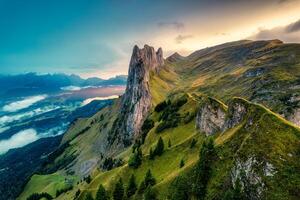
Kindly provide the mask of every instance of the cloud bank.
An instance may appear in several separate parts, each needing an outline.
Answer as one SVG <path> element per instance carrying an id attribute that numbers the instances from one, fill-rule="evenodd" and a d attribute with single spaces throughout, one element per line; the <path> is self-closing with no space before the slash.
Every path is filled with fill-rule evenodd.
<path id="1" fill-rule="evenodd" d="M 28 129 L 21 131 L 14 135 L 10 138 L 6 140 L 1 140 L 0 143 L 0 155 L 5 153 L 10 149 L 22 147 L 39 139 L 39 137 L 34 129 Z"/>
<path id="2" fill-rule="evenodd" d="M 19 114 L 13 115 L 5 115 L 1 117 L 0 118 L 0 127 L 4 125 L 15 121 L 27 119 L 29 118 L 37 115 L 46 113 L 60 108 L 59 106 L 45 106 L 47 107 L 39 108 L 35 109 L 31 111 Z"/>
<path id="3" fill-rule="evenodd" d="M 46 95 L 40 95 L 36 96 L 30 97 L 23 99 L 24 100 L 14 102 L 4 106 L 2 109 L 3 111 L 10 112 L 15 112 L 25 108 L 29 107 L 38 102 L 45 99 L 48 96 Z"/>
<path id="4" fill-rule="evenodd" d="M 175 42 L 178 44 L 182 44 L 181 43 L 188 39 L 193 38 L 193 35 L 179 35 L 175 38 Z"/>
<path id="5" fill-rule="evenodd" d="M 292 42 L 290 43 L 300 42 L 300 20 L 297 21 L 286 26 L 276 27 L 272 29 L 259 29 L 257 33 L 250 37 L 249 39 L 256 40 L 264 40 L 275 39 L 279 39 L 285 42 Z"/>
<path id="6" fill-rule="evenodd" d="M 89 98 L 83 101 L 82 106 L 86 105 L 95 100 L 102 100 L 115 99 L 120 97 L 117 95 L 110 95 L 112 96 L 103 97 L 99 97 Z"/>

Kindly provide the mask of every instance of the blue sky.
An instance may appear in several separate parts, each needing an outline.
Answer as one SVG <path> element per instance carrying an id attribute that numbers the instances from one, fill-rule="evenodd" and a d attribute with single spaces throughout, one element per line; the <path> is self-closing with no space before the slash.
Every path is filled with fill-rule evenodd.
<path id="1" fill-rule="evenodd" d="M 142 45 L 146 43 L 156 47 L 163 47 L 166 56 L 176 51 L 186 55 L 195 50 L 220 43 L 252 37 L 259 39 L 261 31 L 272 31 L 271 35 L 262 35 L 266 37 L 282 37 L 277 27 L 286 26 L 300 19 L 300 14 L 295 14 L 299 8 L 299 0 L 271 0 L 261 1 L 255 0 L 250 2 L 243 0 L 238 1 L 232 0 L 188 0 L 184 1 L 174 0 L 112 0 L 108 1 L 100 0 L 0 0 L 0 74 L 13 74 L 30 72 L 47 73 L 74 73 L 86 77 L 93 76 L 108 77 L 120 74 L 126 74 L 132 48 L 134 44 Z M 298 37 L 282 38 L 289 42 L 298 42 Z M 277 10 L 286 10 L 280 14 Z"/>

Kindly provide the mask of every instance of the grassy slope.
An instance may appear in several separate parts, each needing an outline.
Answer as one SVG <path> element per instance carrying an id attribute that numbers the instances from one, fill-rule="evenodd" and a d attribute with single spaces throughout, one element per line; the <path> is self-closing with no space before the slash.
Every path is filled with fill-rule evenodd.
<path id="1" fill-rule="evenodd" d="M 24 192 L 17 198 L 20 200 L 26 199 L 31 194 L 37 191 L 42 192 L 47 192 L 54 197 L 55 196 L 58 189 L 62 189 L 67 187 L 69 182 L 70 183 L 74 184 L 77 180 L 77 178 L 72 176 L 65 176 L 60 173 L 61 172 L 57 172 L 52 174 L 46 175 L 36 175 L 32 176 L 30 182 L 32 184 L 27 184 L 27 185 L 24 190 Z M 66 180 L 67 178 L 68 182 L 67 184 Z"/>
<path id="2" fill-rule="evenodd" d="M 300 187 L 300 177 L 298 172 L 300 168 L 300 160 L 299 156 L 300 148 L 300 130 L 296 127 L 269 110 L 262 106 L 248 103 L 249 109 L 248 115 L 244 122 L 223 134 L 219 135 L 216 140 L 218 147 L 218 151 L 219 157 L 218 161 L 214 164 L 213 177 L 210 181 L 208 199 L 213 199 L 222 194 L 220 190 L 224 189 L 224 183 L 229 182 L 228 178 L 230 175 L 232 168 L 237 160 L 241 161 L 245 161 L 251 157 L 259 161 L 259 162 L 254 165 L 257 167 L 257 172 L 261 177 L 268 189 L 264 195 L 268 197 L 268 199 L 295 199 L 299 198 L 299 194 L 296 193 Z M 273 176 L 264 176 L 262 171 L 265 162 L 271 163 L 274 168 Z M 249 125 L 250 117 L 254 124 Z"/>
<path id="3" fill-rule="evenodd" d="M 169 68 L 162 70 L 159 76 L 152 76 L 150 86 L 154 105 L 168 97 L 173 97 L 173 94 L 183 91 L 188 92 L 205 93 L 214 97 L 227 101 L 234 96 L 242 96 L 267 105 L 275 111 L 284 112 L 287 106 L 279 101 L 279 97 L 300 93 L 299 89 L 290 87 L 296 84 L 295 81 L 300 71 L 298 61 L 300 50 L 299 45 L 284 45 L 275 41 L 260 44 L 253 51 L 257 57 L 249 58 L 240 63 L 233 59 L 237 55 L 230 52 L 241 45 L 247 48 L 253 44 L 248 40 L 200 52 L 196 55 L 191 55 L 188 59 L 173 63 L 167 63 Z M 270 182 L 273 188 L 272 192 L 273 196 L 282 194 L 283 200 L 286 193 L 285 189 L 299 186 L 299 177 L 290 173 L 299 168 L 299 160 L 292 161 L 297 155 L 299 144 L 299 131 L 284 120 L 266 109 L 262 109 L 262 114 L 252 132 L 245 128 L 244 124 L 235 127 L 216 137 L 220 159 L 215 166 L 209 189 L 209 198 L 213 197 L 222 188 L 222 184 L 227 180 L 235 159 L 244 159 L 251 154 L 257 154 L 261 158 L 265 157 L 271 160 L 278 169 L 276 176 L 277 181 Z M 159 182 L 155 187 L 159 188 L 161 198 L 166 197 L 166 189 L 171 180 L 180 173 L 184 173 L 195 164 L 198 158 L 198 151 L 204 136 L 196 133 L 193 121 L 188 124 L 166 130 L 158 135 L 151 130 L 143 147 L 144 161 L 141 167 L 136 170 L 129 169 L 127 165 L 105 172 L 96 172 L 92 183 L 88 185 L 81 184 L 77 186 L 83 191 L 92 191 L 94 195 L 96 190 L 100 183 L 109 188 L 121 176 L 126 183 L 131 173 L 136 173 L 138 183 L 140 183 L 146 171 L 150 168 Z M 81 161 L 87 158 L 89 154 L 96 157 L 95 149 L 88 147 L 92 143 L 94 147 L 99 146 L 100 138 L 97 127 L 77 137 L 75 133 L 89 124 L 91 119 L 77 123 L 67 136 L 69 140 L 75 138 L 72 143 L 74 148 L 78 148 L 85 153 L 81 153 Z M 147 159 L 149 148 L 155 144 L 159 136 L 163 137 L 167 147 L 167 140 L 171 138 L 172 146 L 162 156 L 153 161 Z M 269 72 L 258 76 L 246 78 L 243 74 L 250 69 L 255 69 L 265 65 Z M 195 98 L 191 94 L 188 105 L 182 109 L 196 109 Z M 118 155 L 127 161 L 132 149 L 128 149 Z M 192 138 L 197 138 L 197 148 L 190 150 L 189 145 Z M 72 192 L 60 198 L 71 199 L 77 189 L 76 187 Z M 182 157 L 186 162 L 184 169 L 179 169 L 179 163 Z M 157 120 L 157 115 L 153 113 L 152 118 Z M 99 112 L 93 119 L 100 118 Z M 291 152 L 294 157 L 286 157 Z M 284 184 L 278 185 L 281 178 Z M 93 138 L 99 138 L 97 144 Z M 268 155 L 270 149 L 274 154 Z M 292 170 L 289 165 L 296 166 Z M 100 123 L 94 126 L 104 126 Z M 182 114 L 187 111 L 180 110 Z M 28 185 L 35 184 L 30 181 Z M 286 186 L 279 190 L 280 186 Z M 282 155 L 284 160 L 279 159 Z M 274 49 L 269 52 L 269 48 Z M 290 184 L 286 181 L 290 179 Z M 240 145 L 243 140 L 243 146 Z M 267 96 L 272 98 L 266 99 Z M 267 53 L 259 53 L 265 51 Z"/>
<path id="4" fill-rule="evenodd" d="M 300 147 L 300 130 L 276 114 L 262 106 L 250 103 L 242 99 L 238 99 L 248 107 L 249 111 L 244 122 L 222 134 L 215 135 L 219 159 L 214 164 L 212 177 L 209 183 L 209 190 L 207 199 L 211 199 L 218 198 L 224 188 L 224 183 L 228 182 L 229 177 L 236 160 L 246 161 L 249 157 L 254 157 L 259 160 L 265 160 L 273 165 L 276 172 L 273 178 L 262 176 L 264 181 L 268 187 L 267 195 L 273 199 L 293 199 L 291 193 L 296 193 L 300 185 L 300 178 L 297 172 L 300 168 L 300 161 L 299 157 Z M 150 131 L 142 148 L 144 156 L 142 165 L 137 169 L 131 169 L 127 165 L 105 172 L 96 173 L 92 181 L 89 185 L 81 184 L 72 191 L 60 197 L 59 199 L 72 199 L 76 190 L 79 188 L 83 191 L 80 197 L 81 200 L 87 192 L 91 192 L 94 196 L 99 185 L 102 184 L 108 189 L 112 189 L 112 185 L 121 177 L 126 184 L 131 174 L 135 174 L 138 184 L 142 181 L 147 170 L 150 168 L 157 181 L 155 188 L 159 190 L 160 199 L 165 199 L 168 191 L 168 186 L 175 177 L 189 170 L 198 160 L 199 149 L 204 138 L 204 134 L 199 134 L 195 129 L 194 120 L 189 123 L 180 125 L 176 128 L 168 129 L 159 134 L 154 132 L 155 127 Z M 153 161 L 148 159 L 149 148 L 155 144 L 159 136 L 163 137 L 166 146 L 169 139 L 171 140 L 172 146 L 166 150 L 162 156 L 157 158 Z M 182 114 L 195 108 L 198 102 L 190 97 L 188 102 L 180 110 L 181 115 Z M 195 148 L 191 149 L 190 144 L 193 138 L 197 139 L 197 144 Z M 179 168 L 179 161 L 184 158 L 185 164 L 184 168 Z M 250 117 L 253 123 L 251 126 L 247 125 Z M 155 120 L 157 113 L 152 113 L 151 117 Z M 122 156 L 128 157 L 130 150 Z M 31 185 L 36 185 L 34 181 Z"/>
<path id="5" fill-rule="evenodd" d="M 245 100 L 239 99 L 250 108 L 246 120 L 237 126 L 221 134 L 217 134 L 215 137 L 219 159 L 215 162 L 213 169 L 213 174 L 209 184 L 209 190 L 207 199 L 220 198 L 225 183 L 229 181 L 229 177 L 236 160 L 246 161 L 249 157 L 254 157 L 260 161 L 262 160 L 272 164 L 275 170 L 274 178 L 263 176 L 263 180 L 269 188 L 266 195 L 272 199 L 293 199 L 293 190 L 295 194 L 300 186 L 300 178 L 297 172 L 300 168 L 300 160 L 298 155 L 300 151 L 300 130 L 276 114 L 262 106 L 250 103 Z M 159 192 L 160 199 L 165 199 L 168 192 L 168 186 L 174 178 L 180 174 L 185 173 L 197 162 L 200 148 L 202 142 L 205 138 L 203 134 L 199 134 L 195 129 L 194 120 L 188 124 L 167 130 L 159 134 L 154 132 L 155 127 L 150 131 L 145 143 L 142 147 L 144 156 L 142 165 L 137 169 L 131 169 L 126 165 L 107 172 L 100 172 L 93 180 L 91 184 L 82 189 L 84 191 L 81 196 L 82 199 L 87 191 L 95 195 L 98 186 L 102 184 L 108 189 L 112 190 L 112 186 L 121 176 L 126 185 L 131 174 L 135 174 L 138 184 L 142 181 L 147 170 L 150 168 L 158 182 L 155 187 Z M 148 159 L 149 148 L 155 144 L 159 136 L 163 137 L 166 145 L 169 138 L 172 143 L 171 148 L 167 148 L 163 155 L 152 161 Z M 188 103 L 179 112 L 184 113 L 187 108 L 195 108 L 195 102 L 190 98 Z M 191 150 L 190 143 L 193 138 L 198 141 L 196 147 Z M 182 158 L 185 162 L 185 166 L 180 169 L 178 164 Z M 253 119 L 253 124 L 249 127 L 246 123 L 249 118 Z M 152 113 L 152 117 L 155 118 L 156 113 Z M 262 168 L 262 166 L 257 167 Z"/>
<path id="6" fill-rule="evenodd" d="M 170 182 L 174 178 L 180 173 L 194 164 L 198 158 L 198 150 L 205 136 L 198 134 L 195 128 L 195 122 L 194 120 L 187 124 L 182 124 L 175 128 L 168 129 L 159 134 L 155 133 L 155 129 L 158 124 L 149 132 L 144 145 L 142 147 L 143 154 L 144 156 L 142 164 L 138 169 L 131 169 L 126 165 L 107 172 L 100 172 L 93 180 L 91 184 L 87 187 L 86 191 L 92 192 L 95 195 L 97 189 L 100 184 L 102 184 L 108 188 L 112 189 L 112 186 L 121 176 L 126 185 L 131 174 L 135 174 L 137 182 L 139 185 L 144 177 L 148 169 L 150 168 L 158 183 L 156 187 L 158 190 L 168 192 L 164 189 Z M 150 148 L 155 146 L 157 141 L 160 136 L 163 138 L 166 150 L 162 156 L 158 157 L 154 160 L 149 160 L 148 156 Z M 183 114 L 194 109 L 197 103 L 190 97 L 189 101 L 180 109 L 179 113 Z M 192 150 L 190 147 L 191 139 L 195 139 L 198 141 L 196 145 Z M 127 160 L 131 152 L 131 148 L 123 154 L 123 159 Z M 185 167 L 180 169 L 179 164 L 182 158 L 185 162 Z M 158 118 L 158 114 L 154 112 L 150 117 L 154 119 Z M 160 192 L 161 198 L 163 198 L 168 194 Z M 169 138 L 172 144 L 169 149 L 168 145 Z M 85 193 L 84 191 L 81 197 L 84 197 Z"/>
<path id="7" fill-rule="evenodd" d="M 201 92 L 226 102 L 235 96 L 243 97 L 271 108 L 274 112 L 288 116 L 295 107 L 300 107 L 300 101 L 288 102 L 293 97 L 300 97 L 299 79 L 300 75 L 300 44 L 284 44 L 277 40 L 271 41 L 240 41 L 226 44 L 198 51 L 187 57 L 185 60 L 172 63 L 176 72 L 182 76 L 178 91 Z M 264 71 L 260 74 L 249 76 L 245 75 L 251 71 L 256 71 L 262 68 Z"/>

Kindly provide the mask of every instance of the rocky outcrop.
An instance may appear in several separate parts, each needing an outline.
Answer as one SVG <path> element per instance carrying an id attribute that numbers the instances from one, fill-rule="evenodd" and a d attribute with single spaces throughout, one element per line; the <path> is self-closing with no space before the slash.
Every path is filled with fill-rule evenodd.
<path id="1" fill-rule="evenodd" d="M 229 102 L 227 115 L 225 124 L 224 125 L 223 129 L 224 131 L 237 125 L 242 122 L 247 112 L 247 101 L 243 99 L 237 98 L 236 98 Z"/>
<path id="2" fill-rule="evenodd" d="M 295 109 L 293 113 L 288 117 L 289 122 L 290 121 L 299 127 L 300 127 L 300 109 L 298 108 L 299 109 Z"/>
<path id="3" fill-rule="evenodd" d="M 204 102 L 197 113 L 196 120 L 196 127 L 199 131 L 205 133 L 208 137 L 208 135 L 212 135 L 218 132 L 223 132 L 230 128 L 234 127 L 243 121 L 245 116 L 247 113 L 247 106 L 248 102 L 244 99 L 236 98 L 229 102 L 228 109 L 224 104 L 214 99 L 210 98 Z"/>
<path id="4" fill-rule="evenodd" d="M 223 104 L 213 99 L 209 99 L 202 105 L 197 114 L 196 119 L 196 128 L 202 132 L 204 132 L 207 136 L 210 135 L 214 134 L 222 130 L 223 127 L 225 123 L 226 109 Z"/>
<path id="5" fill-rule="evenodd" d="M 265 73 L 266 71 L 266 69 L 262 67 L 258 68 L 256 68 L 247 70 L 244 74 L 244 77 L 248 78 L 251 77 L 256 77 L 261 75 Z"/>
<path id="6" fill-rule="evenodd" d="M 276 169 L 275 168 L 271 163 L 267 162 L 258 161 L 255 157 L 249 157 L 247 160 L 243 161 L 239 159 L 236 160 L 234 165 L 231 171 L 231 179 L 233 187 L 235 188 L 238 181 L 241 184 L 242 188 L 241 188 L 246 195 L 247 199 L 251 199 L 256 200 L 262 199 L 262 195 L 266 185 L 262 180 L 266 177 L 272 177 L 276 173 Z"/>
<path id="7" fill-rule="evenodd" d="M 134 46 L 129 67 L 128 77 L 126 90 L 123 96 L 120 108 L 121 112 L 115 122 L 113 129 L 114 135 L 112 139 L 112 143 L 117 138 L 122 140 L 125 146 L 130 145 L 133 139 L 138 137 L 140 132 L 141 127 L 148 113 L 151 108 L 151 99 L 152 99 L 149 86 L 150 72 L 158 73 L 162 65 L 164 65 L 163 52 L 160 47 L 156 53 L 154 48 L 146 45 L 141 50 L 138 46 Z"/>

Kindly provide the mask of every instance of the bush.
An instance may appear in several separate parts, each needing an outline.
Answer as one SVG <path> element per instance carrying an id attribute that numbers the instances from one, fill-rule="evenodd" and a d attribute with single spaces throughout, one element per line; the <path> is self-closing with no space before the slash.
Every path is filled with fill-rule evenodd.
<path id="1" fill-rule="evenodd" d="M 189 112 L 185 115 L 184 119 L 184 123 L 187 124 L 192 121 L 195 117 L 196 113 L 195 115 L 195 112 L 189 113 Z"/>
<path id="2" fill-rule="evenodd" d="M 105 170 L 109 170 L 108 171 L 116 167 L 122 166 L 124 164 L 123 160 L 119 158 L 117 159 L 115 159 L 111 157 L 108 157 L 104 159 L 104 161 L 100 167 Z"/>
<path id="3" fill-rule="evenodd" d="M 86 176 L 88 177 L 84 177 L 84 181 L 87 181 L 85 182 L 89 184 L 91 181 L 92 180 L 90 175 Z"/>
<path id="4" fill-rule="evenodd" d="M 39 200 L 44 198 L 48 200 L 52 200 L 53 198 L 50 194 L 46 193 L 34 193 L 30 195 L 26 200 Z"/>
<path id="5" fill-rule="evenodd" d="M 158 104 L 157 105 L 154 110 L 156 111 L 154 112 L 160 112 L 165 109 L 168 105 L 166 101 L 164 101 Z"/>
<path id="6" fill-rule="evenodd" d="M 179 108 L 184 105 L 187 101 L 187 99 L 185 95 L 184 95 L 181 97 L 176 101 L 175 101 L 174 105 Z"/>

